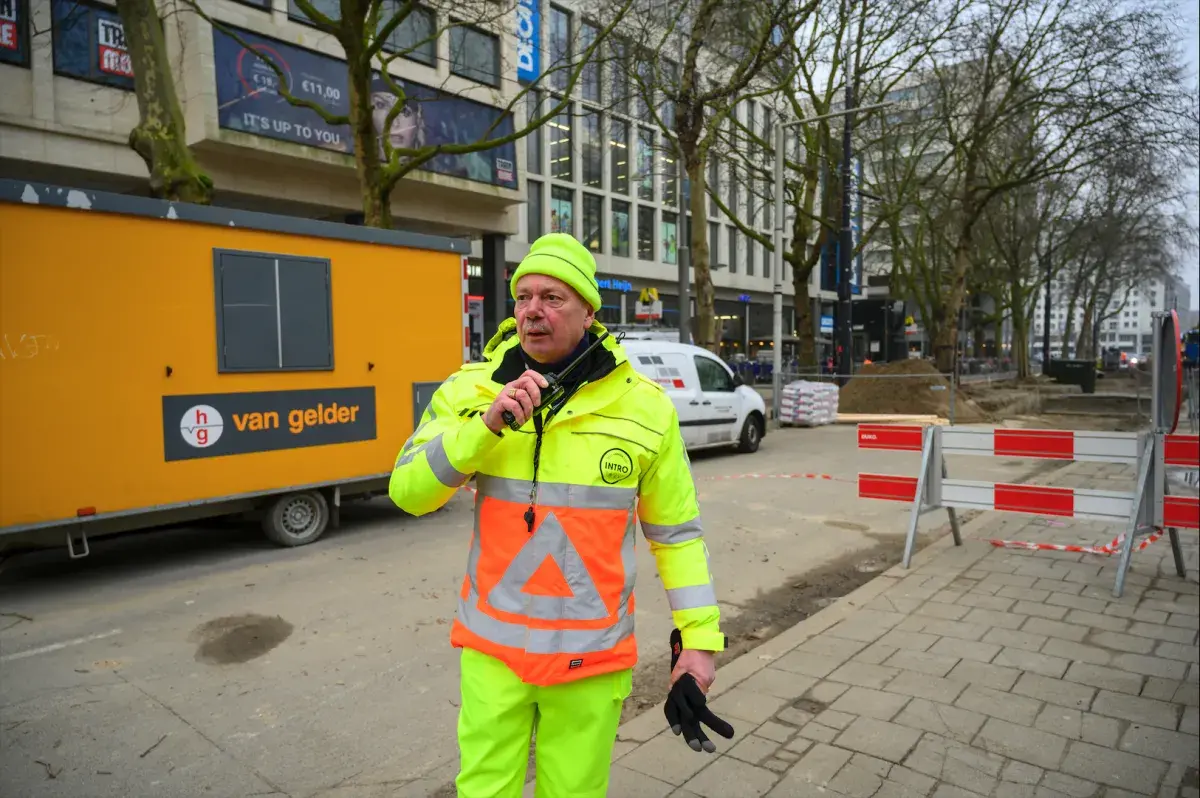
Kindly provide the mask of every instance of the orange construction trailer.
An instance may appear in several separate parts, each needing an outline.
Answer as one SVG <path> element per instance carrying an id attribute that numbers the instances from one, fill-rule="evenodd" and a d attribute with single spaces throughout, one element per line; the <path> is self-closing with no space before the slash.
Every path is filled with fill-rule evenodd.
<path id="1" fill-rule="evenodd" d="M 436 387 L 467 358 L 466 240 L 164 201 L 13 180 L 0 180 L 0 552 L 65 544 L 72 558 L 88 554 L 87 538 L 236 513 L 261 517 L 266 535 L 281 546 L 305 545 L 321 536 L 345 499 L 384 493 L 394 460 Z"/>

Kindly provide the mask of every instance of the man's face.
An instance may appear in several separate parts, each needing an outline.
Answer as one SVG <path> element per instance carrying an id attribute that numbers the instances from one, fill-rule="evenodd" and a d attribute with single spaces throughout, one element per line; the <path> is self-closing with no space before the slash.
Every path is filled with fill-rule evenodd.
<path id="1" fill-rule="evenodd" d="M 515 315 L 520 343 L 525 352 L 540 363 L 552 363 L 563 359 L 573 351 L 593 322 L 594 314 L 590 305 L 564 282 L 545 275 L 527 273 L 518 282 L 516 288 L 516 308 Z"/>

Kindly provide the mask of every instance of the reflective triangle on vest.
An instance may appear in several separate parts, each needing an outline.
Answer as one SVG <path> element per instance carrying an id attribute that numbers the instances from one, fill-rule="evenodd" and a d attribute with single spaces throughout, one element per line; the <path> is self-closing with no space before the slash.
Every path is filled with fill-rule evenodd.
<path id="1" fill-rule="evenodd" d="M 503 576 L 487 595 L 487 603 L 499 610 L 542 620 L 603 620 L 610 614 L 584 562 L 554 513 L 549 512 L 508 566 Z"/>

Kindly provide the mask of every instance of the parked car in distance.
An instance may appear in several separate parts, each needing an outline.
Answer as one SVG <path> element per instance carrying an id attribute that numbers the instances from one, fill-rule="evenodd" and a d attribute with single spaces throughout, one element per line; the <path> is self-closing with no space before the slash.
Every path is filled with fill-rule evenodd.
<path id="1" fill-rule="evenodd" d="M 733 373 L 725 363 L 709 351 L 697 346 L 664 340 L 626 338 L 622 344 L 634 368 L 661 386 L 671 398 L 676 408 L 686 449 L 693 450 L 730 446 L 747 453 L 756 452 L 766 430 L 766 409 L 762 396 Z"/>

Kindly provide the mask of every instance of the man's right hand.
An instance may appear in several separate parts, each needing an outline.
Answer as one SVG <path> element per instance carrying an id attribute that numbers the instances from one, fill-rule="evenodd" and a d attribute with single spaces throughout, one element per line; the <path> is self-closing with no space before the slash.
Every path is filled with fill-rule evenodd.
<path id="1" fill-rule="evenodd" d="M 513 414 L 519 426 L 523 425 L 532 415 L 534 409 L 540 403 L 541 389 L 547 387 L 549 383 L 544 376 L 534 370 L 526 370 L 520 377 L 504 386 L 495 400 L 485 413 L 483 419 L 486 426 L 494 433 L 499 433 L 508 426 L 503 419 L 502 413 L 507 410 Z"/>

